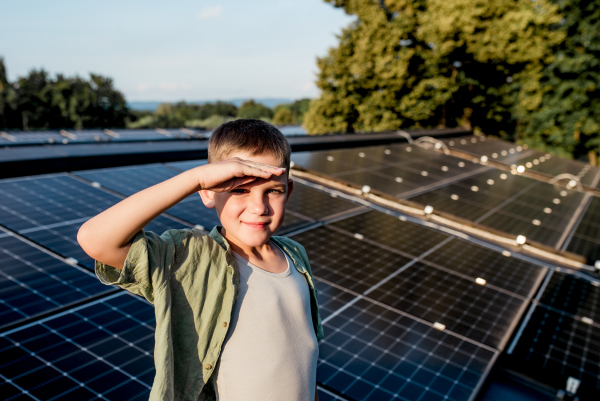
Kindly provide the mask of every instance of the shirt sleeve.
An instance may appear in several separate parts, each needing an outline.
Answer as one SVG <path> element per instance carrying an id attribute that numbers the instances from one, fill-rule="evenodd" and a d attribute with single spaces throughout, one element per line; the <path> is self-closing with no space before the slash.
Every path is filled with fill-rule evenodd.
<path id="1" fill-rule="evenodd" d="M 118 269 L 95 260 L 95 273 L 102 283 L 108 285 L 115 285 L 132 293 L 142 296 L 152 303 L 154 302 L 154 294 L 163 288 L 169 280 L 170 273 L 177 258 L 177 251 L 181 244 L 181 236 L 179 230 L 168 230 L 160 236 L 152 232 L 145 233 L 142 229 L 133 239 L 123 269 Z"/>

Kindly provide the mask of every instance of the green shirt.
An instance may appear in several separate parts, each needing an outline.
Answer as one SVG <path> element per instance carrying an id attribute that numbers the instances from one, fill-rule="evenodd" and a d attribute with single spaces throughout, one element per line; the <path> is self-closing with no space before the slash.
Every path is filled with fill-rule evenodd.
<path id="1" fill-rule="evenodd" d="M 156 374 L 149 400 L 215 400 L 211 377 L 216 366 L 229 325 L 239 283 L 238 271 L 228 243 L 215 227 L 209 235 L 195 229 L 169 230 L 159 236 L 154 233 L 141 231 L 135 236 L 122 270 L 104 264 L 96 261 L 95 271 L 102 283 L 117 286 L 144 297 L 155 306 L 156 326 L 154 355 Z M 293 240 L 283 237 L 271 237 L 272 241 L 281 247 L 292 260 L 297 270 L 304 275 L 311 290 L 311 310 L 314 329 L 318 340 L 324 337 L 318 309 L 317 296 L 308 259 L 304 248 Z"/>

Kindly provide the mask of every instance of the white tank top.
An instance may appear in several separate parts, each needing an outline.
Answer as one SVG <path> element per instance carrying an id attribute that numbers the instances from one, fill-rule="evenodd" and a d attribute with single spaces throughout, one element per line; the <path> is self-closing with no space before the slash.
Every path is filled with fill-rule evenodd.
<path id="1" fill-rule="evenodd" d="M 214 379 L 217 401 L 307 401 L 314 401 L 318 352 L 318 345 L 312 322 L 310 303 L 309 287 L 304 276 L 293 267 L 293 263 L 284 251 L 288 267 L 284 273 L 271 273 L 249 263 L 239 255 L 234 253 L 239 272 L 240 280 L 239 292 L 233 307 L 231 324 L 224 342 Z"/>

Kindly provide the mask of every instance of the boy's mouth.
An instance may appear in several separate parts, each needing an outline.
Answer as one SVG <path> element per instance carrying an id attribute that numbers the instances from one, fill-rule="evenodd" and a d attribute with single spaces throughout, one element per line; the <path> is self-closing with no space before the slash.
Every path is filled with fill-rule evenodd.
<path id="1" fill-rule="evenodd" d="M 266 227 L 270 224 L 267 222 L 241 222 L 245 225 L 250 228 L 251 228 L 261 229 Z"/>

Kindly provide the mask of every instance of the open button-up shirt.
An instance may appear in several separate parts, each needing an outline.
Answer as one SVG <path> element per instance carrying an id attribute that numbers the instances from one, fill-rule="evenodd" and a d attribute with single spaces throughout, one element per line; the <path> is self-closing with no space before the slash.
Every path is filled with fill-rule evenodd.
<path id="1" fill-rule="evenodd" d="M 215 227 L 209 235 L 195 229 L 170 230 L 160 235 L 142 231 L 135 236 L 122 270 L 104 264 L 96 261 L 95 270 L 102 283 L 117 286 L 144 297 L 155 306 L 156 325 L 154 354 L 156 373 L 149 400 L 214 400 L 215 396 L 211 378 L 217 363 L 228 328 L 239 283 L 238 271 L 229 244 L 219 232 L 219 227 Z M 284 250 L 293 262 L 297 270 L 304 275 L 310 288 L 312 321 L 318 341 L 324 336 L 318 309 L 317 295 L 307 255 L 303 247 L 291 239 L 275 236 L 270 239 Z"/>

